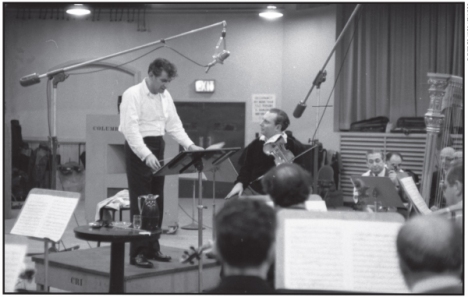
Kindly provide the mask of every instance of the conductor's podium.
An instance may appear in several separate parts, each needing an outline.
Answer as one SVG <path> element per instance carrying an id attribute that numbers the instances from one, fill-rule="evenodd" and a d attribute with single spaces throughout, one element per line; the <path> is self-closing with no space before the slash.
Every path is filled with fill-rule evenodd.
<path id="1" fill-rule="evenodd" d="M 49 286 L 55 288 L 76 293 L 109 293 L 110 247 L 106 247 L 95 248 L 49 254 Z M 160 262 L 152 261 L 155 267 L 150 269 L 140 268 L 129 264 L 128 252 L 125 256 L 124 279 L 126 293 L 198 293 L 198 265 L 184 264 L 179 263 L 178 259 L 183 255 L 183 249 L 162 246 L 161 250 L 172 258 L 172 262 Z M 202 273 L 204 290 L 215 287 L 219 281 L 220 271 L 220 265 L 214 260 L 205 258 L 203 260 L 203 268 Z M 36 256 L 32 258 L 37 272 L 35 278 L 38 290 L 42 290 L 45 282 L 44 256 Z"/>

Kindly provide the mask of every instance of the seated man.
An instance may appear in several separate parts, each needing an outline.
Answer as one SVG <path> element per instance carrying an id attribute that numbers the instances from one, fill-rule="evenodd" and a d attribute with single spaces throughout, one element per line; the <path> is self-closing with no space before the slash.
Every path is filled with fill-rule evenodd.
<path id="1" fill-rule="evenodd" d="M 381 150 L 373 149 L 366 152 L 366 164 L 369 169 L 368 171 L 362 174 L 362 176 L 389 177 L 390 171 L 387 169 L 383 160 L 383 154 Z M 353 195 L 353 199 L 355 203 L 357 203 L 359 194 L 357 189 L 354 187 Z"/>
<path id="2" fill-rule="evenodd" d="M 238 177 L 232 190 L 227 194 L 226 199 L 236 195 L 242 195 L 244 191 L 248 188 L 253 191 L 247 194 L 256 195 L 265 194 L 259 180 L 268 170 L 275 166 L 275 158 L 264 152 L 264 148 L 265 144 L 276 142 L 280 137 L 285 143 L 285 149 L 288 150 L 295 156 L 304 151 L 304 146 L 292 136 L 286 134 L 285 131 L 290 123 L 288 116 L 285 112 L 276 108 L 272 108 L 263 116 L 263 120 L 260 125 L 261 131 L 261 137 L 254 140 L 244 149 L 243 153 L 244 157 Z M 298 163 L 297 159 L 293 162 Z"/>
<path id="3" fill-rule="evenodd" d="M 455 151 L 454 155 L 454 159 L 452 161 L 452 165 L 455 162 L 459 161 L 463 161 L 463 151 Z"/>
<path id="4" fill-rule="evenodd" d="M 433 210 L 444 207 L 446 202 L 443 198 L 442 191 L 442 187 L 445 176 L 447 172 L 454 157 L 455 150 L 451 147 L 446 147 L 441 150 L 438 170 L 434 171 L 432 175 L 430 197 L 428 206 Z"/>
<path id="5" fill-rule="evenodd" d="M 276 215 L 274 209 L 269 206 L 264 202 L 250 199 L 237 199 L 226 202 L 224 206 L 215 217 L 216 231 L 215 252 L 223 268 L 223 277 L 219 285 L 213 289 L 207 291 L 207 293 L 221 293 L 244 294 L 274 293 L 274 289 L 271 288 L 266 281 L 267 271 L 274 259 L 275 248 L 274 247 L 276 227 Z"/>
<path id="6" fill-rule="evenodd" d="M 462 270 L 463 254 L 463 235 L 461 229 L 453 221 L 432 215 L 419 216 L 409 220 L 400 230 L 397 237 L 397 251 L 399 258 L 400 268 L 403 274 L 406 284 L 412 293 L 439 294 L 463 294 L 463 287 L 460 275 Z"/>
<path id="7" fill-rule="evenodd" d="M 262 180 L 263 189 L 272 199 L 275 205 L 282 208 L 292 208 L 305 209 L 305 202 L 308 198 L 311 190 L 310 186 L 311 178 L 309 173 L 297 164 L 281 164 L 267 172 Z"/>
<path id="8" fill-rule="evenodd" d="M 463 227 L 463 202 L 464 188 L 463 173 L 464 175 L 463 167 L 463 163 L 460 161 L 456 162 L 453 162 L 446 175 L 443 186 L 442 186 L 447 208 L 452 210 L 449 213 L 451 218 L 455 219 L 456 223 Z"/>

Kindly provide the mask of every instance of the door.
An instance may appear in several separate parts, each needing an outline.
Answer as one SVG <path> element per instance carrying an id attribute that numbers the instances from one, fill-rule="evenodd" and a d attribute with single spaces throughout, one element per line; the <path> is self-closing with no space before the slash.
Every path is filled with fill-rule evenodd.
<path id="1" fill-rule="evenodd" d="M 175 102 L 176 107 L 180 118 L 187 133 L 196 144 L 205 148 L 213 144 L 221 142 L 225 142 L 224 148 L 237 147 L 244 148 L 245 128 L 245 103 L 192 102 Z M 184 179 L 179 179 L 179 197 L 189 198 L 193 198 L 193 181 Z M 234 180 L 227 182 L 223 182 L 217 181 L 215 185 L 216 190 L 215 198 L 224 198 L 231 189 L 233 185 Z M 212 181 L 203 181 L 203 198 L 213 198 L 213 185 Z M 230 158 L 237 172 L 239 171 L 238 161 L 242 151 L 239 151 Z M 196 195 L 198 198 L 198 189 L 196 189 Z M 195 183 L 197 187 L 199 183 Z"/>

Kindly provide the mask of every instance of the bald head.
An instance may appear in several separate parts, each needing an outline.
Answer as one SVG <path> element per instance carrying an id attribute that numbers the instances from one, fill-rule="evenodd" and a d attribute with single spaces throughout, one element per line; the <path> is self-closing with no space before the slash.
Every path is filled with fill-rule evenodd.
<path id="1" fill-rule="evenodd" d="M 451 161 L 454 159 L 455 151 L 452 147 L 446 147 L 442 149 L 440 153 L 440 160 L 441 170 L 442 168 L 445 172 L 446 171 L 449 169 Z"/>
<path id="2" fill-rule="evenodd" d="M 409 220 L 400 230 L 397 237 L 397 249 L 400 260 L 400 265 L 405 278 L 410 278 L 412 274 L 431 273 L 439 274 L 440 273 L 459 273 L 462 265 L 463 247 L 463 235 L 461 229 L 453 221 L 440 217 L 432 215 L 419 216 Z"/>

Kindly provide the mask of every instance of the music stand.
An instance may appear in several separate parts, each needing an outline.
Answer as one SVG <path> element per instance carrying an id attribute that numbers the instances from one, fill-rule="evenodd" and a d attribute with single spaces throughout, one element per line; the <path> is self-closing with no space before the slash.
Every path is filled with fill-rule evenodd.
<path id="1" fill-rule="evenodd" d="M 378 201 L 382 203 L 382 207 L 386 207 L 405 208 L 397 191 L 392 181 L 388 178 L 369 176 L 352 176 L 351 178 L 353 182 L 356 186 L 360 185 L 361 188 L 365 188 L 365 194 L 364 199 L 368 202 L 372 203 Z"/>
<path id="2" fill-rule="evenodd" d="M 236 152 L 240 150 L 240 148 L 222 148 L 220 149 L 210 149 L 194 151 L 185 151 L 181 152 L 163 166 L 154 174 L 155 176 L 176 175 L 187 173 L 198 173 L 199 191 L 198 220 L 199 249 L 203 245 L 202 222 L 203 201 L 202 198 L 202 173 L 213 169 L 213 167 L 218 166 Z M 199 294 L 202 290 L 202 258 L 199 259 Z"/>
<path id="3" fill-rule="evenodd" d="M 212 228 L 212 239 L 215 240 L 215 220 L 216 210 L 215 197 L 216 181 L 223 182 L 232 182 L 237 179 L 238 174 L 235 168 L 230 159 L 227 159 L 225 162 L 219 163 L 210 170 L 205 173 L 208 180 L 213 180 L 213 205 Z"/>

